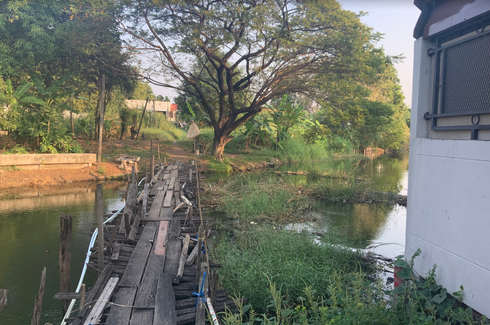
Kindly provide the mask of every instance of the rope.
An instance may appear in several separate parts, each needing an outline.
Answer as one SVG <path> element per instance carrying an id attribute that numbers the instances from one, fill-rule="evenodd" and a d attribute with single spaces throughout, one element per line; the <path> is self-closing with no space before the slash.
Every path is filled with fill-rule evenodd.
<path id="1" fill-rule="evenodd" d="M 191 294 L 197 296 L 197 298 L 195 306 L 197 306 L 200 302 L 204 303 L 205 302 L 203 289 L 205 281 L 206 275 L 206 271 L 204 271 L 203 276 L 202 282 L 201 284 L 201 288 L 199 293 L 194 292 Z"/>

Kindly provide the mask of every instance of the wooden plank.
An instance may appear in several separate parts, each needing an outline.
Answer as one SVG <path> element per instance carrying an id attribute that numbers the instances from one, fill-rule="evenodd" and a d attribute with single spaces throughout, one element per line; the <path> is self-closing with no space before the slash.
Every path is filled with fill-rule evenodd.
<path id="1" fill-rule="evenodd" d="M 124 307 L 125 306 L 132 306 L 136 295 L 137 287 L 132 287 L 127 288 L 121 287 L 117 293 L 115 303 L 110 309 L 105 325 L 125 325 L 129 324 L 132 308 Z"/>
<path id="2" fill-rule="evenodd" d="M 176 160 L 176 161 L 173 166 L 172 169 L 173 170 L 177 170 L 179 166 L 180 163 L 179 160 Z"/>
<path id="3" fill-rule="evenodd" d="M 0 289 L 0 316 L 4 308 L 7 304 L 7 300 L 8 290 L 6 289 Z"/>
<path id="4" fill-rule="evenodd" d="M 77 317 L 72 324 L 75 325 L 81 324 L 81 322 L 89 309 L 94 304 L 91 304 L 100 293 L 103 289 L 103 286 L 108 280 L 112 274 L 114 267 L 112 263 L 109 263 L 104 269 L 97 279 L 94 285 L 90 291 L 88 296 L 85 300 L 89 303 L 82 306 Z"/>
<path id="5" fill-rule="evenodd" d="M 159 276 L 156 299 L 155 306 L 155 311 L 154 316 L 153 325 L 173 325 L 177 324 L 175 304 L 175 299 L 173 291 L 171 274 L 167 273 L 164 273 Z"/>
<path id="6" fill-rule="evenodd" d="M 163 176 L 163 180 L 169 180 L 170 178 L 170 173 L 165 173 Z"/>
<path id="7" fill-rule="evenodd" d="M 186 234 L 183 247 L 182 249 L 181 256 L 179 264 L 178 272 L 177 273 L 177 277 L 181 278 L 183 275 L 185 264 L 187 258 L 188 248 L 189 248 L 190 236 L 187 234 Z"/>
<path id="8" fill-rule="evenodd" d="M 89 315 L 83 324 L 86 325 L 97 324 L 104 310 L 106 305 L 109 301 L 116 287 L 116 285 L 119 279 L 118 277 L 113 277 L 109 279 L 109 280 L 103 291 Z"/>
<path id="9" fill-rule="evenodd" d="M 188 266 L 192 265 L 195 261 L 196 260 L 199 247 L 200 246 L 196 245 L 195 246 L 192 251 L 187 258 L 185 265 Z"/>
<path id="10" fill-rule="evenodd" d="M 160 212 L 159 218 L 163 220 L 173 220 L 173 209 L 170 207 L 163 207 Z"/>
<path id="11" fill-rule="evenodd" d="M 166 259 L 164 270 L 164 273 L 169 273 L 174 279 L 177 274 L 180 260 L 181 252 L 181 241 L 177 238 L 180 234 L 180 221 L 174 220 L 170 222 L 169 238 L 167 246 Z"/>
<path id="12" fill-rule="evenodd" d="M 155 196 L 157 194 L 158 190 L 159 187 L 163 187 L 164 185 L 164 181 L 162 180 L 158 180 L 154 185 L 151 191 L 150 192 L 150 196 Z"/>
<path id="13" fill-rule="evenodd" d="M 135 286 L 139 284 L 144 271 L 144 268 L 148 259 L 149 254 L 153 245 L 152 241 L 154 240 L 155 235 L 157 228 L 156 223 L 147 223 L 135 248 L 120 282 L 120 286 Z"/>
<path id="14" fill-rule="evenodd" d="M 150 325 L 153 323 L 153 319 L 154 309 L 133 309 L 133 312 L 131 318 L 130 325 Z"/>
<path id="15" fill-rule="evenodd" d="M 113 250 L 111 257 L 111 261 L 118 260 L 121 248 L 120 244 L 116 244 L 116 245 Z"/>
<path id="16" fill-rule="evenodd" d="M 177 177 L 176 179 L 176 182 L 174 183 L 173 190 L 177 192 L 180 192 L 180 181 Z"/>
<path id="17" fill-rule="evenodd" d="M 156 242 L 154 252 L 154 254 L 159 255 L 165 255 L 165 247 L 167 243 L 169 221 L 161 221 L 159 225 L 159 228 Z"/>
<path id="18" fill-rule="evenodd" d="M 156 291 L 158 280 L 159 275 L 163 272 L 165 261 L 165 256 L 151 254 L 145 272 L 138 290 L 134 304 L 135 307 L 141 309 L 147 309 L 152 308 L 155 304 L 155 299 Z"/>
<path id="19" fill-rule="evenodd" d="M 173 175 L 172 176 L 173 172 L 171 175 L 168 189 L 170 190 L 174 190 L 173 189 L 176 182 L 177 177 Z"/>
<path id="20" fill-rule="evenodd" d="M 165 199 L 163 203 L 163 207 L 170 207 L 171 205 L 173 194 L 174 193 L 173 190 L 167 190 L 166 192 Z"/>
<path id="21" fill-rule="evenodd" d="M 147 219 L 157 219 L 159 214 L 165 197 L 166 191 L 158 191 L 157 194 L 154 199 L 147 217 Z"/>

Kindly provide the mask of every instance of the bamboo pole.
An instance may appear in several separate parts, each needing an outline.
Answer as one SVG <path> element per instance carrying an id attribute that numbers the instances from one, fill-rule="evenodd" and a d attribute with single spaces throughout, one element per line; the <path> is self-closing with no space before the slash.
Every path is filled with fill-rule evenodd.
<path id="1" fill-rule="evenodd" d="M 139 133 L 140 131 L 143 120 L 146 110 L 149 99 L 148 97 L 146 100 L 144 109 L 142 115 L 139 125 L 136 135 L 135 140 L 139 139 L 138 138 Z"/>

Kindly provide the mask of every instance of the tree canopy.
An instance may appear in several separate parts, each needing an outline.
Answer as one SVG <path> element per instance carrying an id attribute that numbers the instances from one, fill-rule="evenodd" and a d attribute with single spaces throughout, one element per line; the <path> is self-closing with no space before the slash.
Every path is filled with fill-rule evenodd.
<path id="1" fill-rule="evenodd" d="M 373 50 L 372 41 L 378 37 L 352 12 L 343 10 L 335 0 L 316 1 L 312 0 L 204 0 L 200 1 L 178 0 L 129 0 L 125 2 L 129 21 L 121 26 L 139 43 L 139 48 L 153 54 L 161 70 L 168 78 L 168 82 L 154 82 L 158 84 L 187 92 L 198 99 L 203 110 L 209 118 L 214 129 L 214 140 L 213 151 L 217 158 L 222 158 L 224 146 L 231 140 L 231 132 L 261 111 L 264 105 L 274 98 L 293 93 L 301 93 L 313 96 L 317 94 L 318 76 L 342 75 L 346 78 L 359 75 L 361 67 L 377 63 L 370 60 L 369 54 Z M 172 80 L 180 80 L 180 85 L 171 84 Z"/>

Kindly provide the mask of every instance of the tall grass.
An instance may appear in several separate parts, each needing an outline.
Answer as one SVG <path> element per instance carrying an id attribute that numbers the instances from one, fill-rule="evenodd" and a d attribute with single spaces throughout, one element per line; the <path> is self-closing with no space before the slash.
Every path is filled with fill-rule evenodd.
<path id="1" fill-rule="evenodd" d="M 311 236 L 303 233 L 293 233 L 271 227 L 260 227 L 239 234 L 235 240 L 226 240 L 217 244 L 213 251 L 214 257 L 224 266 L 219 271 L 223 286 L 227 289 L 230 295 L 237 295 L 246 296 L 253 307 L 260 312 L 266 311 L 269 304 L 269 281 L 282 290 L 287 301 L 297 302 L 302 293 L 305 286 L 311 286 L 316 289 L 319 294 L 328 295 L 329 277 L 336 269 L 354 270 L 357 266 L 357 256 L 351 252 L 329 245 L 325 245 L 315 242 Z"/>
<path id="2" fill-rule="evenodd" d="M 250 174 L 241 174 L 234 177 L 224 184 L 209 185 L 210 190 L 206 197 L 211 197 L 219 198 L 218 206 L 220 210 L 225 211 L 227 215 L 242 224 L 263 220 L 267 220 L 275 222 L 280 222 L 287 218 L 295 211 L 300 210 L 308 205 L 308 199 L 303 193 L 299 193 L 296 188 L 284 179 L 273 174 L 255 173 Z"/>

